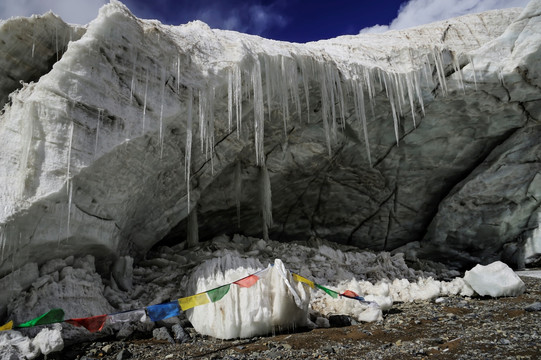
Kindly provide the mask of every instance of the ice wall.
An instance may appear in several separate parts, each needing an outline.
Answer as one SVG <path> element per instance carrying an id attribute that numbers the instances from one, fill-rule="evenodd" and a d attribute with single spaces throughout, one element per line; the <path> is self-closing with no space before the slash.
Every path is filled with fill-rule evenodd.
<path id="1" fill-rule="evenodd" d="M 423 236 L 442 198 L 516 129 L 535 122 L 535 89 L 516 100 L 502 95 L 509 80 L 519 89 L 521 72 L 496 63 L 509 57 L 532 68 L 537 47 L 529 38 L 537 36 L 533 4 L 516 22 L 519 10 L 496 11 L 387 34 L 350 36 L 307 44 L 283 43 L 228 31 L 213 30 L 199 21 L 176 27 L 135 18 L 126 7 L 115 0 L 101 9 L 98 17 L 87 26 L 80 39 L 74 39 L 48 73 L 13 93 L 1 116 L 0 135 L 6 150 L 0 156 L 0 233 L 1 247 L 0 274 L 5 274 L 25 262 L 90 253 L 99 257 L 106 268 L 116 257 L 128 255 L 139 257 L 160 240 L 184 241 L 188 219 L 202 239 L 221 233 L 240 232 L 279 238 L 304 238 L 315 235 L 348 244 L 389 251 Z M 510 50 L 497 60 L 498 37 L 511 25 L 524 47 Z M 534 162 L 524 176 L 526 182 L 540 164 Z M 522 230 L 516 226 L 500 243 Z M 489 256 L 498 256 L 498 245 Z"/>

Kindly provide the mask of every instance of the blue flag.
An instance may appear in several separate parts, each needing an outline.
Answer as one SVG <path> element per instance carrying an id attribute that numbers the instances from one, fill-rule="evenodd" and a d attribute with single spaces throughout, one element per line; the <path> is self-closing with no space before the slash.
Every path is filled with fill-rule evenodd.
<path id="1" fill-rule="evenodd" d="M 149 306 L 146 309 L 151 321 L 155 322 L 161 320 L 180 315 L 180 309 L 178 301 L 171 302 Z"/>

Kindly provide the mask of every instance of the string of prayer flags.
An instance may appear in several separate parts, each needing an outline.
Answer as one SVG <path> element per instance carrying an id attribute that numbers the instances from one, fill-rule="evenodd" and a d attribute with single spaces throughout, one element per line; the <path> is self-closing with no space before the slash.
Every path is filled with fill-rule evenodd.
<path id="1" fill-rule="evenodd" d="M 182 310 L 185 311 L 196 306 L 207 304 L 211 301 L 206 293 L 200 293 L 198 294 L 187 297 L 178 299 L 178 302 Z"/>
<path id="2" fill-rule="evenodd" d="M 179 316 L 180 314 L 179 301 L 170 302 L 161 304 L 154 305 L 146 307 L 147 312 L 152 322 L 154 322 L 165 319 L 175 316 Z"/>
<path id="3" fill-rule="evenodd" d="M 215 302 L 220 300 L 229 292 L 230 288 L 230 284 L 227 284 L 211 290 L 207 291 L 207 294 L 209 298 L 212 302 Z"/>
<path id="4" fill-rule="evenodd" d="M 145 322 L 147 314 L 153 322 L 180 315 L 180 310 L 185 311 L 197 306 L 219 301 L 230 291 L 231 283 L 244 288 L 249 288 L 255 285 L 265 272 L 271 269 L 272 265 L 236 281 L 207 291 L 166 303 L 148 306 L 144 309 L 130 310 L 111 314 L 107 314 L 83 318 L 75 318 L 64 320 L 64 310 L 57 308 L 50 311 L 36 318 L 21 324 L 15 325 L 12 321 L 0 326 L 0 331 L 10 330 L 14 328 L 20 328 L 64 322 L 79 327 L 83 327 L 92 332 L 97 332 L 102 330 L 106 322 L 110 324 L 138 321 Z M 291 276 L 298 282 L 304 283 L 314 289 L 317 288 L 322 290 L 333 298 L 344 297 L 353 299 L 368 303 L 360 296 L 351 290 L 347 290 L 342 293 L 338 293 L 299 275 L 291 272 Z M 283 269 L 278 268 L 286 284 L 290 288 L 293 295 L 295 294 Z"/>
<path id="5" fill-rule="evenodd" d="M 52 309 L 52 310 L 36 318 L 15 326 L 17 328 L 31 327 L 39 325 L 43 325 L 56 323 L 63 322 L 64 318 L 64 312 L 61 308 Z"/>
<path id="6" fill-rule="evenodd" d="M 306 284 L 312 288 L 315 288 L 315 284 L 314 282 L 303 277 L 295 273 L 292 273 L 293 279 L 297 281 L 297 282 L 301 282 Z"/>
<path id="7" fill-rule="evenodd" d="M 97 332 L 102 330 L 106 322 L 107 316 L 106 314 L 101 315 L 84 318 L 77 318 L 65 320 L 68 323 L 77 327 L 83 327 L 87 329 L 91 333 Z"/>
<path id="8" fill-rule="evenodd" d="M 0 331 L 4 331 L 11 330 L 13 327 L 13 320 L 9 321 L 9 322 L 5 324 L 0 327 Z"/>

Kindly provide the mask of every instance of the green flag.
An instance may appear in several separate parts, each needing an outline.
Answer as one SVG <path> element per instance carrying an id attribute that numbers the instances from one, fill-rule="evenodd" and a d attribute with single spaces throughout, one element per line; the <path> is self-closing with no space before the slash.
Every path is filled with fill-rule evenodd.
<path id="1" fill-rule="evenodd" d="M 334 291 L 317 284 L 315 284 L 316 287 L 324 291 L 329 295 L 334 298 L 338 298 L 339 293 Z"/>
<path id="2" fill-rule="evenodd" d="M 228 292 L 230 288 L 230 284 L 229 284 L 207 291 L 207 294 L 211 301 L 214 302 L 218 301 L 224 297 Z"/>
<path id="3" fill-rule="evenodd" d="M 53 309 L 46 313 L 36 318 L 21 324 L 14 326 L 18 328 L 31 327 L 41 325 L 63 322 L 64 318 L 64 311 L 58 308 L 57 309 Z"/>

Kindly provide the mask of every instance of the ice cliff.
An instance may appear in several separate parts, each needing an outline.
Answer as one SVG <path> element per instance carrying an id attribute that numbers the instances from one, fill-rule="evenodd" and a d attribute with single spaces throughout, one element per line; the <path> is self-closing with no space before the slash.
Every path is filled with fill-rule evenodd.
<path id="1" fill-rule="evenodd" d="M 348 36 L 305 44 L 279 42 L 229 31 L 214 30 L 199 21 L 175 27 L 134 17 L 125 6 L 115 0 L 101 9 L 98 17 L 84 28 L 67 25 L 52 14 L 25 19 L 15 18 L 0 23 L 0 100 L 4 107 L 0 116 L 0 248 L 0 277 L 26 265 L 71 256 L 94 255 L 99 273 L 107 273 L 111 264 L 127 255 L 139 259 L 159 241 L 169 244 L 185 241 L 190 246 L 220 234 L 239 233 L 284 241 L 316 237 L 372 250 L 405 251 L 408 257 L 422 257 L 443 261 L 460 268 L 500 259 L 516 267 L 535 260 L 541 251 L 541 90 L 541 0 L 532 0 L 526 8 L 487 12 L 386 34 Z M 20 288 L 28 287 L 35 278 L 20 270 Z"/>

